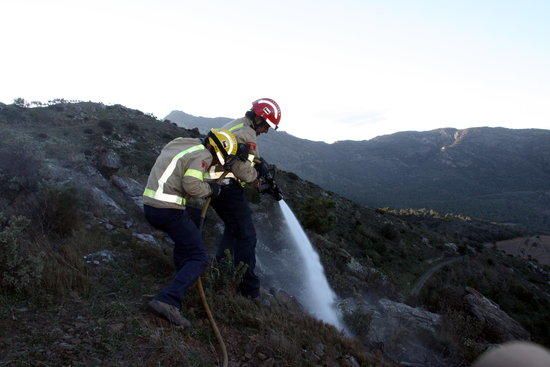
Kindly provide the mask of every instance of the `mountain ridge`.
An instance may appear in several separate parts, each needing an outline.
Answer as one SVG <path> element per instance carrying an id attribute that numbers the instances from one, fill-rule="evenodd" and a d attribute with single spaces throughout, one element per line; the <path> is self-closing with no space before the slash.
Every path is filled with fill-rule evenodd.
<path id="1" fill-rule="evenodd" d="M 464 129 L 442 128 L 425 131 L 406 131 L 379 136 L 368 140 L 348 140 L 329 143 L 312 141 L 299 138 L 285 132 L 270 133 L 259 137 L 261 153 L 268 161 L 286 170 L 293 171 L 302 177 L 364 205 L 379 207 L 389 206 L 398 208 L 417 207 L 427 207 L 446 212 L 456 212 L 502 222 L 523 224 L 537 231 L 550 231 L 550 212 L 546 208 L 550 207 L 550 130 L 538 129 L 511 129 L 499 127 L 473 127 Z M 188 128 L 198 127 L 203 129 L 220 126 L 231 120 L 222 118 L 212 119 L 207 118 L 179 119 L 182 115 L 173 112 L 166 118 Z"/>

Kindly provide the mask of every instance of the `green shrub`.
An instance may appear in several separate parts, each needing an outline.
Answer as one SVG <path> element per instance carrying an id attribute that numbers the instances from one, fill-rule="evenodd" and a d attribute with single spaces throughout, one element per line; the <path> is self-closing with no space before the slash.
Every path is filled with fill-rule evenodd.
<path id="1" fill-rule="evenodd" d="M 459 244 L 458 249 L 458 253 L 462 255 L 465 255 L 468 251 L 468 249 L 466 245 L 464 244 Z"/>
<path id="2" fill-rule="evenodd" d="M 345 313 L 343 316 L 345 322 L 350 328 L 353 333 L 358 337 L 363 339 L 366 338 L 369 332 L 370 325 L 372 321 L 372 314 L 367 314 L 356 310 L 351 313 Z"/>
<path id="3" fill-rule="evenodd" d="M 384 242 L 380 241 L 374 241 L 373 243 L 373 247 L 376 252 L 381 255 L 383 255 L 385 254 L 387 250 L 387 246 Z"/>
<path id="4" fill-rule="evenodd" d="M 471 316 L 465 313 L 457 311 L 451 311 L 443 314 L 441 333 L 442 341 L 449 346 L 450 351 L 458 351 L 459 355 L 466 360 L 468 365 L 483 352 L 486 347 L 483 343 L 478 343 L 483 333 L 483 325 Z"/>
<path id="5" fill-rule="evenodd" d="M 12 198 L 20 193 L 27 194 L 36 190 L 39 180 L 39 173 L 41 166 L 40 161 L 34 156 L 26 151 L 17 148 L 13 146 L 5 146 L 0 149 L 0 184 L 3 189 L 4 196 Z"/>
<path id="6" fill-rule="evenodd" d="M 335 205 L 334 201 L 324 198 L 309 198 L 304 201 L 299 210 L 301 224 L 305 227 L 314 231 L 317 233 L 322 234 L 329 232 L 335 226 L 335 215 L 331 212 Z"/>
<path id="7" fill-rule="evenodd" d="M 128 132 L 137 132 L 141 129 L 139 129 L 139 125 L 134 122 L 131 122 L 124 125 L 126 128 Z"/>
<path id="8" fill-rule="evenodd" d="M 39 194 L 39 219 L 42 225 L 44 232 L 49 235 L 68 236 L 81 226 L 82 221 L 82 217 L 80 209 L 81 200 L 75 188 L 43 187 Z"/>
<path id="9" fill-rule="evenodd" d="M 44 266 L 44 261 L 45 253 L 38 251 L 33 251 L 33 243 L 27 239 L 26 233 L 30 224 L 30 220 L 21 216 L 16 216 L 7 221 L 1 219 L 0 232 L 0 285 L 4 288 L 20 293 L 28 293 L 36 291 L 41 280 Z"/>
<path id="10" fill-rule="evenodd" d="M 112 134 L 114 130 L 114 126 L 113 123 L 108 120 L 104 119 L 100 119 L 102 120 L 99 120 L 98 125 L 103 131 L 105 135 L 110 135 Z"/>
<path id="11" fill-rule="evenodd" d="M 399 235 L 399 234 L 395 227 L 392 223 L 385 223 L 380 229 L 379 231 L 381 235 L 389 240 L 393 240 L 398 239 Z"/>
<path id="12" fill-rule="evenodd" d="M 230 251 L 226 249 L 225 256 L 220 261 L 215 263 L 205 275 L 205 280 L 207 288 L 218 292 L 222 290 L 229 290 L 231 294 L 236 294 L 236 291 L 247 269 L 247 265 L 243 263 L 234 264 Z"/>

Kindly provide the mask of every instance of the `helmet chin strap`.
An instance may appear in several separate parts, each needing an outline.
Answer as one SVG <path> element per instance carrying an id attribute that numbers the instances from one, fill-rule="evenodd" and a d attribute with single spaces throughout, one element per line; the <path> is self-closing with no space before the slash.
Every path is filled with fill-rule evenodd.
<path id="1" fill-rule="evenodd" d="M 221 153 L 217 152 L 216 151 L 216 155 L 220 164 L 223 165 L 225 165 L 225 160 Z"/>

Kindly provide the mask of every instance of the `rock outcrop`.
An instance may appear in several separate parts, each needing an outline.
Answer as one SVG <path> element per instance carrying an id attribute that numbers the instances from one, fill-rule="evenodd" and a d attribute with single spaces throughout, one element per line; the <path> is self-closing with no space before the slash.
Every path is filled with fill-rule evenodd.
<path id="1" fill-rule="evenodd" d="M 485 328 L 492 333 L 497 335 L 502 341 L 514 340 L 518 339 L 523 340 L 529 340 L 530 334 L 521 325 L 502 310 L 500 309 L 499 305 L 490 300 L 474 289 L 467 287 L 466 290 L 468 293 L 465 297 L 468 309 L 479 321 L 483 323 Z"/>
<path id="2" fill-rule="evenodd" d="M 111 178 L 111 182 L 137 205 L 141 209 L 143 206 L 143 201 L 142 197 L 144 186 L 132 178 L 113 175 Z"/>
<path id="3" fill-rule="evenodd" d="M 375 301 L 367 301 L 363 303 L 358 303 L 352 299 L 347 299 L 340 303 L 340 308 L 344 314 L 352 314 L 359 315 L 370 320 L 367 331 L 355 331 L 363 335 L 363 341 L 367 344 L 380 349 L 401 363 L 412 365 L 445 366 L 445 360 L 436 350 L 439 343 L 437 334 L 441 323 L 441 316 L 431 312 L 387 299 L 383 298 Z"/>
<path id="4" fill-rule="evenodd" d="M 117 172 L 122 166 L 121 160 L 119 156 L 115 151 L 111 149 L 107 149 L 100 152 L 98 163 L 98 168 L 104 175 L 108 177 Z"/>

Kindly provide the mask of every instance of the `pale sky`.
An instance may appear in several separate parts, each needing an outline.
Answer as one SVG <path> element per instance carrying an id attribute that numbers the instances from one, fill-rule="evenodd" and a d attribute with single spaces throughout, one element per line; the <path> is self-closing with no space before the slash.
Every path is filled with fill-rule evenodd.
<path id="1" fill-rule="evenodd" d="M 61 1 L 1 0 L 0 8 L 0 102 L 9 103 L 16 97 L 44 101 L 55 98 L 89 100 L 111 104 L 118 103 L 163 117 L 175 109 L 207 117 L 241 117 L 255 98 L 268 97 L 278 101 L 282 110 L 281 129 L 299 137 L 330 142 L 345 139 L 361 140 L 404 130 L 427 130 L 443 127 L 501 126 L 515 128 L 550 128 L 550 0 L 378 1 L 243 1 L 125 0 Z"/>

